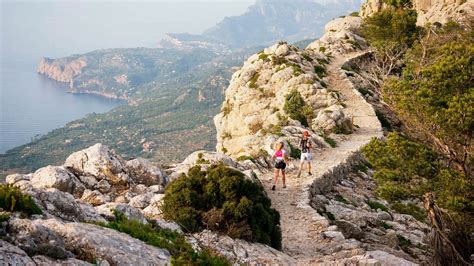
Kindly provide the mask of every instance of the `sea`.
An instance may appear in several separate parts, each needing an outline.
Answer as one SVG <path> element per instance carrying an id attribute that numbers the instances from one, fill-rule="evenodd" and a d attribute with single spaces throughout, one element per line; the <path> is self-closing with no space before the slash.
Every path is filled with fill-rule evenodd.
<path id="1" fill-rule="evenodd" d="M 67 84 L 53 81 L 36 73 L 37 66 L 42 56 L 55 58 L 84 53 L 97 49 L 139 47 L 155 47 L 166 32 L 178 32 L 199 33 L 214 25 L 225 17 L 243 13 L 252 2 L 251 0 L 191 1 L 150 1 L 98 1 L 63 0 L 49 1 L 18 1 L 0 0 L 0 26 L 1 30 L 0 47 L 0 153 L 26 143 L 91 112 L 99 113 L 108 111 L 126 102 L 108 99 L 99 96 L 71 94 L 67 92 Z"/>

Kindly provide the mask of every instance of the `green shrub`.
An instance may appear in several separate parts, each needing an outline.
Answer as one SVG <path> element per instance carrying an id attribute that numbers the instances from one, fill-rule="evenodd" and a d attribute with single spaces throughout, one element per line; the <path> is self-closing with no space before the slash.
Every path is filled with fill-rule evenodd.
<path id="1" fill-rule="evenodd" d="M 249 81 L 249 88 L 257 89 L 258 87 L 257 82 L 259 77 L 259 73 L 257 72 L 253 74 L 253 75 Z"/>
<path id="2" fill-rule="evenodd" d="M 438 205 L 451 211 L 463 216 L 468 215 L 473 212 L 474 203 L 472 192 L 474 188 L 472 181 L 461 172 L 452 169 L 446 166 L 439 156 L 432 150 L 422 144 L 410 140 L 396 133 L 389 133 L 387 137 L 386 141 L 374 139 L 362 149 L 364 155 L 374 169 L 374 179 L 377 184 L 376 192 L 378 196 L 385 199 L 391 203 L 392 208 L 400 212 L 412 215 L 419 220 L 424 220 L 425 215 L 423 211 L 414 205 L 400 204 L 402 200 L 412 199 L 421 200 L 426 192 L 434 192 L 435 198 Z"/>
<path id="3" fill-rule="evenodd" d="M 326 68 L 322 66 L 318 65 L 316 66 L 314 66 L 314 71 L 317 75 L 319 78 L 323 78 L 327 75 L 326 70 Z"/>
<path id="4" fill-rule="evenodd" d="M 290 150 L 291 150 L 290 155 L 290 157 L 296 159 L 300 159 L 301 157 L 301 150 L 299 148 L 292 145 L 291 142 L 288 142 Z"/>
<path id="5" fill-rule="evenodd" d="M 310 56 L 306 53 L 302 53 L 301 56 L 306 60 L 312 62 L 313 60 L 314 59 L 310 57 L 312 56 Z"/>
<path id="6" fill-rule="evenodd" d="M 359 17 L 359 12 L 353 12 L 349 14 L 350 16 Z"/>
<path id="7" fill-rule="evenodd" d="M 9 220 L 10 218 L 10 214 L 8 213 L 0 213 L 0 223 L 2 223 Z"/>
<path id="8" fill-rule="evenodd" d="M 276 248 L 281 248 L 281 234 L 279 213 L 271 207 L 270 199 L 265 194 L 261 186 L 245 178 L 243 173 L 222 165 L 213 165 L 206 171 L 202 171 L 199 165 L 190 169 L 187 175 L 183 175 L 168 185 L 163 202 L 162 210 L 165 219 L 176 221 L 187 231 L 196 232 L 206 228 L 211 230 L 220 232 L 235 238 L 240 238 L 251 241 L 264 243 Z"/>
<path id="9" fill-rule="evenodd" d="M 411 241 L 403 236 L 399 234 L 397 234 L 397 238 L 399 243 L 399 245 L 402 249 L 406 249 L 405 248 L 411 245 Z"/>
<path id="10" fill-rule="evenodd" d="M 328 143 L 332 148 L 335 148 L 337 146 L 337 142 L 333 139 L 328 136 L 323 136 L 323 138 L 327 144 Z"/>
<path id="11" fill-rule="evenodd" d="M 370 200 L 366 202 L 369 207 L 374 210 L 380 209 L 381 210 L 387 212 L 389 211 L 387 207 L 384 205 L 376 201 L 370 201 Z"/>
<path id="12" fill-rule="evenodd" d="M 372 46 L 378 50 L 391 49 L 400 49 L 403 47 L 410 47 L 416 40 L 421 28 L 416 27 L 417 15 L 416 10 L 392 9 L 386 9 L 372 15 L 372 16 L 365 18 L 362 24 L 361 31 L 362 34 L 369 43 Z"/>
<path id="13" fill-rule="evenodd" d="M 393 226 L 385 222 L 382 222 L 381 225 L 383 228 L 387 230 L 388 229 L 392 229 L 393 227 Z"/>
<path id="14" fill-rule="evenodd" d="M 364 96 L 373 96 L 373 94 L 368 88 L 362 87 L 363 88 L 358 88 L 358 91 Z"/>
<path id="15" fill-rule="evenodd" d="M 326 47 L 322 46 L 319 48 L 320 53 L 321 51 L 323 54 L 326 50 Z"/>
<path id="16" fill-rule="evenodd" d="M 385 82 L 383 89 L 385 100 L 392 108 L 408 129 L 410 136 L 435 149 L 448 158 L 467 174 L 472 168 L 472 134 L 474 126 L 474 94 L 472 76 L 474 69 L 474 35 L 469 31 L 452 26 L 440 30 L 434 34 L 429 34 L 406 53 L 404 61 L 406 65 L 400 79 L 391 79 Z"/>
<path id="17" fill-rule="evenodd" d="M 272 56 L 271 61 L 272 59 L 272 64 L 275 66 L 285 64 L 289 63 L 288 62 L 288 61 L 285 57 L 281 56 Z"/>
<path id="18" fill-rule="evenodd" d="M 338 194 L 339 195 L 336 195 L 334 199 L 339 202 L 346 204 L 352 204 L 342 196 Z"/>
<path id="19" fill-rule="evenodd" d="M 22 212 L 28 215 L 38 214 L 42 214 L 41 210 L 36 204 L 30 195 L 24 194 L 21 192 L 19 188 L 10 185 L 4 184 L 0 184 L 0 208 L 1 208 L 7 211 L 16 212 Z"/>
<path id="20" fill-rule="evenodd" d="M 192 246 L 188 243 L 183 235 L 171 230 L 161 228 L 151 221 L 149 224 L 144 224 L 136 220 L 129 220 L 121 212 L 114 211 L 115 221 L 105 224 L 99 224 L 99 225 L 125 233 L 150 245 L 168 250 L 172 256 L 171 261 L 171 265 L 231 265 L 225 258 L 217 256 L 212 256 L 208 250 L 204 250 L 198 253 L 193 250 Z"/>
<path id="21" fill-rule="evenodd" d="M 304 126 L 308 126 L 308 122 L 306 117 L 304 113 L 304 108 L 306 104 L 303 98 L 299 92 L 295 89 L 293 89 L 285 98 L 284 110 L 289 116 L 291 118 L 300 122 Z"/>
<path id="22" fill-rule="evenodd" d="M 269 55 L 264 53 L 261 53 L 259 56 L 259 60 L 262 60 L 266 62 L 270 60 L 268 59 Z"/>
<path id="23" fill-rule="evenodd" d="M 398 202 L 394 202 L 396 203 L 391 204 L 391 208 L 397 212 L 403 214 L 407 214 L 412 216 L 416 219 L 422 222 L 426 222 L 426 214 L 425 210 L 414 204 L 405 204 Z"/>
<path id="24" fill-rule="evenodd" d="M 251 156 L 247 155 L 241 155 L 243 156 L 239 156 L 237 159 L 237 161 L 242 161 L 249 160 L 253 161 L 255 159 Z"/>

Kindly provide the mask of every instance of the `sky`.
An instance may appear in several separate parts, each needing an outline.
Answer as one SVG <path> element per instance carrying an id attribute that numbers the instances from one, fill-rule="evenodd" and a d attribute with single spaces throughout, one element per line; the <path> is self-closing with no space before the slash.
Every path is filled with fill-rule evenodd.
<path id="1" fill-rule="evenodd" d="M 135 1 L 96 1 L 64 0 L 48 1 L 0 0 L 1 18 L 1 44 L 2 57 L 35 56 L 39 55 L 53 57 L 67 56 L 72 53 L 84 53 L 95 49 L 137 47 L 141 46 L 154 47 L 166 32 L 177 32 L 200 33 L 206 29 L 215 25 L 226 16 L 232 16 L 244 13 L 253 1 L 245 0 L 186 0 L 165 1 L 161 0 Z"/>

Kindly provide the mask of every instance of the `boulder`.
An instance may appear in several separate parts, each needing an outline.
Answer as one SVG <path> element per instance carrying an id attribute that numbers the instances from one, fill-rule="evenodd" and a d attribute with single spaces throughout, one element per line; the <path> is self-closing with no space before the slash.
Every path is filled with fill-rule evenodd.
<path id="1" fill-rule="evenodd" d="M 114 220 L 115 218 L 114 213 L 112 212 L 117 211 L 123 214 L 127 218 L 133 220 L 137 220 L 145 224 L 148 222 L 140 210 L 131 206 L 126 204 L 116 203 L 107 203 L 102 205 L 95 207 L 96 211 L 105 218 L 110 221 Z"/>
<path id="2" fill-rule="evenodd" d="M 296 265 L 296 261 L 286 254 L 270 247 L 259 243 L 252 243 L 239 239 L 233 239 L 228 236 L 215 233 L 208 230 L 205 230 L 200 233 L 194 234 L 193 237 L 197 239 L 197 244 L 202 247 L 208 248 L 226 257 L 231 263 L 239 265 L 241 264 L 248 265 Z"/>
<path id="3" fill-rule="evenodd" d="M 143 184 L 147 186 L 160 185 L 165 186 L 167 182 L 167 177 L 159 168 L 155 166 L 147 160 L 140 158 L 135 159 L 126 162 L 126 166 L 128 170 L 130 177 L 136 184 Z"/>
<path id="4" fill-rule="evenodd" d="M 34 261 L 26 254 L 26 252 L 16 246 L 13 245 L 5 241 L 0 239 L 0 262 L 4 263 L 6 265 L 35 265 Z"/>
<path id="5" fill-rule="evenodd" d="M 342 220 L 339 220 L 335 221 L 335 223 L 340 230 L 344 236 L 346 238 L 350 238 L 359 239 L 363 237 L 363 232 L 361 228 L 354 224 L 348 221 Z"/>
<path id="6" fill-rule="evenodd" d="M 64 166 L 68 168 L 78 175 L 87 176 L 93 176 L 101 179 L 105 179 L 112 184 L 128 184 L 129 180 L 129 177 L 125 168 L 125 163 L 121 157 L 117 155 L 107 147 L 100 143 L 99 143 L 86 149 L 73 153 L 65 160 Z"/>
<path id="7" fill-rule="evenodd" d="M 12 185 L 18 182 L 19 181 L 29 181 L 30 179 L 31 178 L 27 175 L 17 174 L 11 174 L 13 175 L 8 175 L 5 180 L 6 183 L 8 184 L 12 184 Z"/>
<path id="8" fill-rule="evenodd" d="M 74 174 L 69 171 L 65 168 L 60 166 L 47 166 L 37 170 L 32 176 L 31 181 L 31 185 L 36 188 L 55 188 L 61 191 L 66 192 L 80 196 L 85 189 L 83 184 L 76 178 Z"/>
<path id="9" fill-rule="evenodd" d="M 114 230 L 90 224 L 82 223 L 65 223 L 55 219 L 48 219 L 46 220 L 28 220 L 28 222 L 37 225 L 39 224 L 51 232 L 53 232 L 62 239 L 65 249 L 72 252 L 83 260 L 90 261 L 99 258 L 106 261 L 112 265 L 170 265 L 170 255 L 167 250 L 158 248 L 148 245 L 143 242 L 128 235 Z"/>
<path id="10" fill-rule="evenodd" d="M 92 190 L 86 189 L 83 194 L 81 198 L 81 200 L 86 202 L 94 206 L 102 205 L 103 204 L 107 202 L 110 202 L 110 196 L 102 194 L 102 193 L 96 190 Z"/>

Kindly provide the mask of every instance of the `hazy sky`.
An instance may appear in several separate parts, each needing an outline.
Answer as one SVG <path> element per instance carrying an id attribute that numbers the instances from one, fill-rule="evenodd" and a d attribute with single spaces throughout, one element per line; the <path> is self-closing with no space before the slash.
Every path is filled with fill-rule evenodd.
<path id="1" fill-rule="evenodd" d="M 200 33 L 204 30 L 214 25 L 227 16 L 242 14 L 253 1 L 247 0 L 226 0 L 186 1 L 182 0 L 166 1 L 161 0 L 147 1 L 78 1 L 68 0 L 46 1 L 22 1 L 0 0 L 1 16 L 1 43 L 2 59 L 21 56 L 33 57 L 44 56 L 56 57 L 68 55 L 72 53 L 82 53 L 99 48 L 132 47 L 143 46 L 154 47 L 165 32 L 179 32 Z"/>

